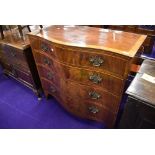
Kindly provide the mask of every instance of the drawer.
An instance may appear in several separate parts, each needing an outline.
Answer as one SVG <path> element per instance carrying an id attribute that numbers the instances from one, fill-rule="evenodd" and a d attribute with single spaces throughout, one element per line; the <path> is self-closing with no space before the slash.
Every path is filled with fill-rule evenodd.
<path id="1" fill-rule="evenodd" d="M 49 93 L 50 95 L 58 97 L 59 95 L 59 88 L 56 87 L 58 86 L 56 86 L 51 82 L 43 78 L 41 78 L 42 86 L 44 90 L 45 91 Z"/>
<path id="2" fill-rule="evenodd" d="M 115 96 L 110 94 L 110 93 L 103 91 L 102 89 L 90 87 L 90 86 L 81 85 L 70 81 L 62 81 L 61 84 L 61 86 L 63 90 L 64 94 L 66 94 L 66 99 L 64 100 L 68 100 L 69 98 L 74 99 L 74 100 L 79 102 L 79 104 L 86 104 L 84 103 L 89 102 L 93 104 L 95 104 L 94 103 L 106 109 L 107 109 L 113 113 L 117 113 L 119 107 L 120 101 L 120 97 Z"/>
<path id="3" fill-rule="evenodd" d="M 92 87 L 99 87 L 105 90 L 109 91 L 113 94 L 120 96 L 122 93 L 124 85 L 124 80 L 118 78 L 111 75 L 106 74 L 90 70 L 86 69 L 85 69 L 74 67 L 63 65 L 58 64 L 54 63 L 54 66 L 58 66 L 56 67 L 60 69 L 59 70 L 64 77 L 65 79 L 75 81 L 79 83 L 88 85 Z"/>
<path id="4" fill-rule="evenodd" d="M 34 55 L 35 60 L 37 64 L 41 64 L 52 69 L 54 69 L 53 66 L 53 59 L 52 59 L 48 56 L 39 52 L 35 50 Z"/>
<path id="5" fill-rule="evenodd" d="M 53 46 L 51 42 L 48 41 L 43 39 L 41 41 L 40 39 L 35 37 L 35 39 L 33 36 L 29 36 L 30 40 L 31 48 L 32 46 L 33 51 L 38 51 L 45 54 L 49 54 L 51 56 L 55 57 L 55 46 Z"/>
<path id="6" fill-rule="evenodd" d="M 85 104 L 81 104 L 77 101 L 73 100 L 75 99 L 70 99 L 65 101 L 64 102 L 64 106 L 67 110 L 75 115 L 80 117 L 83 118 L 97 121 L 102 122 L 104 122 L 107 126 L 108 128 L 113 127 L 116 117 L 116 114 L 114 114 L 108 110 L 104 108 L 101 106 L 94 104 L 96 103 L 85 102 Z"/>
<path id="7" fill-rule="evenodd" d="M 14 77 L 30 85 L 33 85 L 33 79 L 31 74 L 29 73 L 27 73 L 13 66 L 11 66 L 11 72 Z"/>
<path id="8" fill-rule="evenodd" d="M 124 77 L 125 72 L 126 68 L 126 65 L 128 65 L 127 61 L 124 59 L 120 58 L 116 56 L 105 54 L 101 51 L 98 51 L 98 53 L 93 53 L 94 51 L 95 50 L 91 51 L 81 49 L 77 51 L 78 50 L 67 50 L 62 48 L 56 47 L 54 50 L 56 59 L 61 62 L 70 65 L 85 68 L 87 68 L 102 72 L 106 72 L 114 74 L 120 77 Z"/>
<path id="9" fill-rule="evenodd" d="M 59 81 L 60 77 L 58 75 L 55 71 L 56 70 L 48 69 L 47 67 L 37 64 L 37 67 L 40 77 L 48 80 L 49 81 L 50 81 L 59 87 L 60 82 Z"/>
<path id="10" fill-rule="evenodd" d="M 7 58 L 9 61 L 10 62 L 13 64 L 20 64 L 20 65 L 25 67 L 28 68 L 28 66 L 24 53 L 25 52 L 19 49 L 17 49 L 13 47 L 7 45 L 3 45 L 3 49 L 2 49 L 4 54 Z"/>

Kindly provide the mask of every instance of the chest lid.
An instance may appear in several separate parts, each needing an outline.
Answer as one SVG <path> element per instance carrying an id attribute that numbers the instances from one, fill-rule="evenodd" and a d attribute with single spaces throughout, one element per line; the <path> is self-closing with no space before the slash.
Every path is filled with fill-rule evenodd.
<path id="1" fill-rule="evenodd" d="M 68 26 L 61 25 L 57 26 L 49 26 L 37 32 L 32 32 L 28 34 L 30 35 L 39 36 L 37 37 L 43 38 L 55 43 L 70 46 L 86 48 L 98 49 L 102 51 L 103 50 L 109 52 L 111 52 L 126 56 L 127 57 L 134 57 L 146 38 L 148 36 L 144 35 L 137 34 L 126 32 L 113 30 L 107 29 L 90 27 L 86 26 Z"/>

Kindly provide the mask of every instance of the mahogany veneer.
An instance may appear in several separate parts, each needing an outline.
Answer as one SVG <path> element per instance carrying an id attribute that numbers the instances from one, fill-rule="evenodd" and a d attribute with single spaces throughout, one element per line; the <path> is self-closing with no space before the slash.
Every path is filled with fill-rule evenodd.
<path id="1" fill-rule="evenodd" d="M 43 88 L 46 96 L 51 95 L 55 97 L 68 111 L 80 117 L 93 120 L 105 122 L 107 126 L 111 128 L 114 126 L 118 111 L 124 87 L 125 82 L 127 78 L 133 58 L 136 54 L 147 36 L 130 33 L 114 31 L 112 30 L 82 26 L 50 26 L 39 31 L 33 32 L 28 34 L 33 53 Z"/>
<path id="2" fill-rule="evenodd" d="M 25 33 L 27 33 L 27 31 L 24 31 L 24 36 L 22 36 L 26 39 L 21 38 L 19 33 L 18 30 L 19 29 L 13 29 L 11 33 L 11 31 L 5 31 L 5 38 L 2 40 L 0 40 L 0 62 L 3 68 L 3 70 L 4 74 L 13 78 L 26 86 L 34 91 L 35 94 L 40 97 L 40 90 L 41 86 L 40 81 L 37 70 L 32 53 L 31 49 L 30 44 L 27 37 L 26 38 Z"/>

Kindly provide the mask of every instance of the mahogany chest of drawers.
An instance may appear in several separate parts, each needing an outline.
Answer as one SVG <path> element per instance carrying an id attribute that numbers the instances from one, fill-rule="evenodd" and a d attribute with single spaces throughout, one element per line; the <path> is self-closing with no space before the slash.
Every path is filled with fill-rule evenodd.
<path id="1" fill-rule="evenodd" d="M 44 91 L 46 96 L 51 95 L 55 97 L 62 105 L 66 109 L 70 112 L 79 117 L 104 122 L 110 129 L 114 126 L 118 111 L 126 79 L 128 75 L 133 58 L 142 44 L 146 37 L 147 36 L 121 32 L 117 32 L 110 30 L 98 28 L 94 28 L 85 26 L 51 26 L 38 31 L 28 34 L 34 57 Z"/>
<path id="2" fill-rule="evenodd" d="M 151 78 L 143 78 L 149 75 L 155 78 L 155 61 L 151 60 L 144 60 L 139 71 L 129 87 L 126 92 L 128 94 L 128 98 L 120 123 L 119 128 L 130 129 L 139 129 L 141 128 L 146 129 L 150 128 L 155 129 L 155 84 L 155 80 L 153 82 L 149 80 Z"/>
<path id="3" fill-rule="evenodd" d="M 5 33 L 5 38 L 2 40 L 0 40 L 0 62 L 2 66 L 4 74 L 13 78 L 20 82 L 34 91 L 34 93 L 38 96 L 40 96 L 40 91 L 41 85 L 38 73 L 36 67 L 35 62 L 33 57 L 31 48 L 27 37 L 25 40 L 22 40 L 19 35 L 18 33 L 20 32 L 13 30 L 12 34 L 10 31 L 6 32 Z"/>

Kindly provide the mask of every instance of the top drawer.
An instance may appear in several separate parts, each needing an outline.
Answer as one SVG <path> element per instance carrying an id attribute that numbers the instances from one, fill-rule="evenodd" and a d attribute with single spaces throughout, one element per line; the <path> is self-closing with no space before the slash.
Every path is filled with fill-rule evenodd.
<path id="1" fill-rule="evenodd" d="M 38 37 L 38 39 L 33 39 L 30 41 L 31 43 L 32 48 L 39 51 L 47 54 L 57 60 L 68 65 L 76 66 L 81 67 L 93 69 L 97 71 L 104 72 L 112 73 L 120 77 L 124 77 L 128 63 L 128 61 L 116 55 L 110 54 L 106 54 L 104 51 L 100 50 L 96 50 L 80 48 L 77 48 L 65 46 L 62 47 L 60 46 L 43 39 L 41 41 Z"/>
<path id="2" fill-rule="evenodd" d="M 27 66 L 27 63 L 26 58 L 24 54 L 24 51 L 23 51 L 19 49 L 17 49 L 13 47 L 7 45 L 3 45 L 2 47 L 2 51 L 7 58 L 8 59 L 13 62 L 15 63 L 19 63 L 19 64 Z"/>

